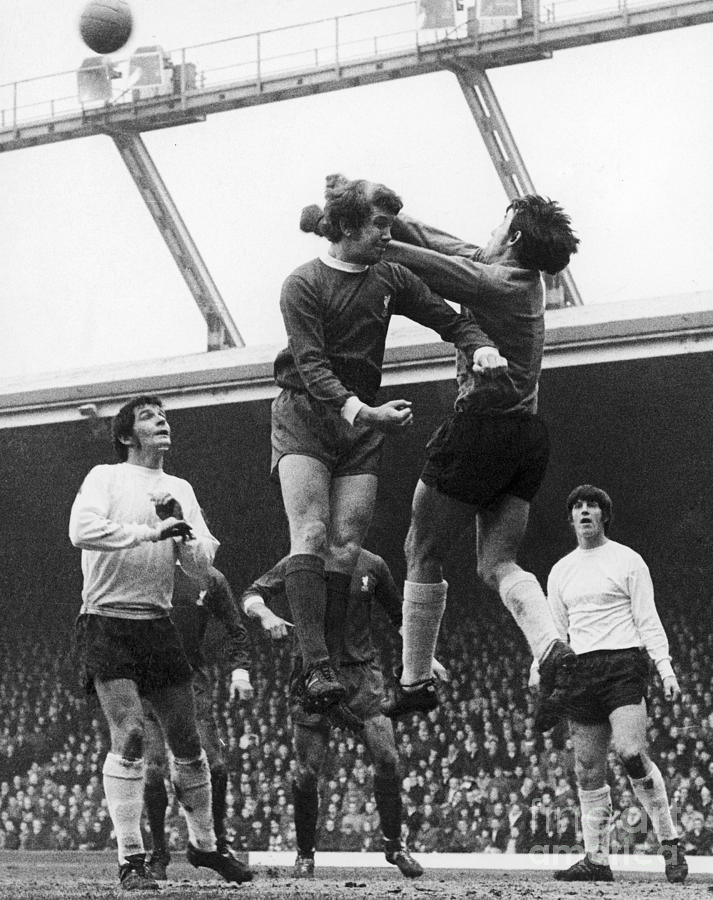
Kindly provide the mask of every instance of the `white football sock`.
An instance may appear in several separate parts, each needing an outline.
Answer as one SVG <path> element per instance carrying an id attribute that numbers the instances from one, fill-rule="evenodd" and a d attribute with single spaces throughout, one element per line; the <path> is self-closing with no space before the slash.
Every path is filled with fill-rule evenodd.
<path id="1" fill-rule="evenodd" d="M 103 766 L 103 786 L 108 809 L 116 837 L 119 863 L 123 864 L 126 856 L 145 852 L 141 828 L 141 820 L 144 798 L 145 770 L 144 759 L 129 760 L 109 751 Z"/>
<path id="2" fill-rule="evenodd" d="M 409 685 L 431 678 L 432 664 L 442 617 L 445 609 L 448 584 L 445 580 L 437 583 L 421 583 L 406 581 L 404 585 L 403 620 L 403 672 L 401 680 L 402 685 Z"/>
<path id="3" fill-rule="evenodd" d="M 561 639 L 557 631 L 547 599 L 536 577 L 520 568 L 506 576 L 499 582 L 499 593 L 506 607 L 510 611 L 529 644 L 534 659 L 540 662 L 553 642 Z"/>
<path id="4" fill-rule="evenodd" d="M 640 779 L 629 778 L 635 794 L 645 810 L 651 822 L 653 828 L 659 840 L 670 840 L 677 837 L 677 831 L 671 815 L 665 786 L 662 775 L 658 767 L 652 761 L 651 768 L 646 776 Z"/>
<path id="5" fill-rule="evenodd" d="M 191 760 L 180 759 L 172 757 L 170 763 L 172 782 L 186 819 L 190 844 L 201 851 L 216 851 L 216 842 L 212 812 L 212 796 L 210 772 L 207 757 L 203 749 L 200 756 Z"/>
<path id="6" fill-rule="evenodd" d="M 609 865 L 609 833 L 612 814 L 611 792 L 609 786 L 606 785 L 600 788 L 589 790 L 578 789 L 582 818 L 582 829 L 585 851 L 594 863 L 605 866 Z"/>

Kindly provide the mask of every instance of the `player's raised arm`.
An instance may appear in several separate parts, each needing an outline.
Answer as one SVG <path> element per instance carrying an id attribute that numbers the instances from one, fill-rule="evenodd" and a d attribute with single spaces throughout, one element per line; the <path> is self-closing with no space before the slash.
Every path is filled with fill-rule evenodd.
<path id="1" fill-rule="evenodd" d="M 396 218 L 392 226 L 392 238 L 396 241 L 429 249 L 448 256 L 458 256 L 477 261 L 482 261 L 482 248 L 439 229 L 417 220 L 401 212 Z"/>

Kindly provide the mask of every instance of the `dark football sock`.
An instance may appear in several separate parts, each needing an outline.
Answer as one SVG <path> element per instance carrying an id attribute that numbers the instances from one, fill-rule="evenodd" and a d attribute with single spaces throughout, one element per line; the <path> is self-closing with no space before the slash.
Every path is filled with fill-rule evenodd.
<path id="1" fill-rule="evenodd" d="M 351 576 L 340 572 L 328 571 L 324 574 L 326 578 L 326 591 L 327 603 L 325 619 L 325 634 L 327 647 L 332 663 L 335 668 L 339 666 L 343 650 L 344 626 L 346 620 L 351 582 Z"/>
<path id="2" fill-rule="evenodd" d="M 212 809 L 214 825 L 214 829 L 217 841 L 222 841 L 225 837 L 225 822 L 226 800 L 228 777 L 226 769 L 222 767 L 216 767 L 211 773 Z"/>
<path id="3" fill-rule="evenodd" d="M 400 844 L 402 817 L 402 802 L 400 784 L 397 776 L 374 775 L 374 795 L 380 818 L 381 829 L 385 840 L 393 850 L 394 845 Z"/>
<path id="4" fill-rule="evenodd" d="M 164 780 L 160 779 L 146 783 L 144 790 L 144 803 L 152 837 L 154 850 L 165 848 L 166 843 L 165 826 L 165 815 L 168 804 L 168 798 Z"/>
<path id="5" fill-rule="evenodd" d="M 285 570 L 285 590 L 300 645 L 305 671 L 316 663 L 328 659 L 329 655 L 325 640 L 326 591 L 323 560 L 319 556 L 308 554 L 297 554 L 288 558 Z"/>
<path id="6" fill-rule="evenodd" d="M 319 804 L 318 793 L 315 785 L 311 788 L 300 788 L 295 780 L 293 781 L 294 817 L 298 852 L 302 856 L 313 856 L 315 848 L 315 838 Z"/>

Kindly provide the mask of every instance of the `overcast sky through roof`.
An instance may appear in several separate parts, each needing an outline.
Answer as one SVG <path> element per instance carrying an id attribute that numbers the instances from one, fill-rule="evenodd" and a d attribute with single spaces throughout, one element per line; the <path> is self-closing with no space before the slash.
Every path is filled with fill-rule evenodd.
<path id="1" fill-rule="evenodd" d="M 408 211 L 481 244 L 501 218 L 507 200 L 453 74 L 441 73 L 213 115 L 202 123 L 144 134 L 144 139 L 248 345 L 279 344 L 285 339 L 278 307 L 280 285 L 288 271 L 320 251 L 320 241 L 297 230 L 300 207 L 321 199 L 324 175 L 332 171 L 383 181 L 401 193 Z M 583 242 L 571 268 L 586 304 L 712 289 L 710 210 L 713 206 L 710 149 L 713 144 L 713 24 L 555 53 L 553 59 L 490 70 L 489 75 L 537 190 L 563 202 Z M 7 376 L 204 351 L 205 324 L 111 139 L 100 136 L 2 154 L 0 160 L 2 257 L 0 375 Z M 131 0 L 136 23 L 131 42 L 116 58 L 125 58 L 138 46 L 160 43 L 166 50 L 386 4 L 345 0 Z M 78 36 L 77 19 L 83 4 L 68 0 L 0 0 L 0 83 L 77 68 L 88 52 Z"/>

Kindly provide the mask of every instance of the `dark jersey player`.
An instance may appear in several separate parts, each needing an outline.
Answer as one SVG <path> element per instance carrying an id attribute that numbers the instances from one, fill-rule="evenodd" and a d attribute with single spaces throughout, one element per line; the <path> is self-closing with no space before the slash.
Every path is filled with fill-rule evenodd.
<path id="1" fill-rule="evenodd" d="M 254 695 L 249 676 L 251 661 L 251 644 L 235 599 L 225 576 L 214 567 L 209 568 L 207 587 L 203 590 L 177 566 L 175 580 L 171 616 L 177 628 L 191 669 L 197 721 L 202 746 L 206 753 L 210 770 L 214 827 L 218 853 L 225 855 L 231 853 L 225 831 L 225 819 L 228 772 L 213 712 L 213 680 L 203 652 L 206 632 L 211 618 L 221 624 L 224 635 L 222 655 L 231 671 L 230 699 L 249 700 Z M 157 880 L 165 880 L 170 855 L 166 841 L 165 818 L 168 801 L 165 783 L 168 767 L 164 733 L 150 703 L 146 703 L 146 779 L 144 802 L 153 841 L 153 849 L 146 866 Z"/>
<path id="2" fill-rule="evenodd" d="M 401 398 L 376 406 L 387 332 L 392 315 L 404 315 L 437 331 L 443 339 L 454 343 L 469 360 L 477 348 L 488 342 L 473 319 L 458 314 L 405 267 L 383 259 L 401 202 L 391 189 L 368 181 L 328 180 L 325 210 L 325 233 L 331 243 L 324 255 L 299 267 L 283 283 L 281 307 L 289 344 L 275 359 L 275 378 L 282 391 L 272 405 L 272 469 L 279 478 L 290 531 L 290 556 L 285 571 L 286 592 L 304 662 L 307 699 L 313 703 L 335 701 L 345 692 L 330 665 L 324 630 L 326 606 L 335 606 L 342 618 L 356 561 L 374 510 L 383 433 L 408 426 L 412 420 L 411 403 Z"/>
<path id="3" fill-rule="evenodd" d="M 402 599 L 384 559 L 362 549 L 352 575 L 345 617 L 340 621 L 328 616 L 328 637 L 340 659 L 336 670 L 346 692 L 342 703 L 358 719 L 363 720 L 362 738 L 373 760 L 375 769 L 374 792 L 383 832 L 386 858 L 408 877 L 418 877 L 423 870 L 401 843 L 402 804 L 398 771 L 398 757 L 391 721 L 381 713 L 380 706 L 384 691 L 383 679 L 372 637 L 372 612 L 375 601 L 384 609 L 395 629 L 400 629 L 402 622 Z M 329 741 L 330 719 L 325 715 L 306 711 L 302 661 L 299 644 L 295 641 L 290 691 L 290 701 L 298 773 L 293 785 L 298 852 L 294 873 L 299 877 L 311 877 L 314 872 L 315 833 L 318 814 L 318 781 Z M 285 575 L 289 560 L 285 558 L 255 581 L 243 594 L 242 600 L 246 615 L 259 619 L 263 628 L 274 636 L 281 636 L 280 624 L 285 622 L 275 614 L 285 608 Z M 434 668 L 443 676 L 443 668 L 434 660 Z"/>
<path id="4" fill-rule="evenodd" d="M 488 337 L 475 355 L 475 365 L 459 352 L 457 366 L 458 394 L 452 415 L 441 425 L 428 444 L 426 461 L 413 498 L 411 523 L 406 542 L 407 578 L 404 589 L 403 675 L 394 700 L 385 707 L 390 716 L 435 708 L 438 698 L 429 668 L 446 602 L 447 584 L 443 579 L 443 563 L 455 539 L 476 520 L 478 572 L 487 585 L 497 592 L 523 632 L 542 671 L 542 704 L 536 721 L 543 729 L 563 698 L 574 654 L 559 638 L 543 592 L 535 576 L 517 565 L 517 554 L 527 526 L 530 505 L 544 477 L 549 451 L 546 427 L 537 414 L 537 397 L 544 342 L 544 296 L 540 270 L 553 274 L 564 268 L 579 244 L 558 204 L 533 195 L 513 200 L 483 249 L 401 215 L 394 220 L 387 258 L 406 266 L 441 295 L 461 305 Z M 323 233 L 325 228 L 313 214 L 313 230 Z"/>

